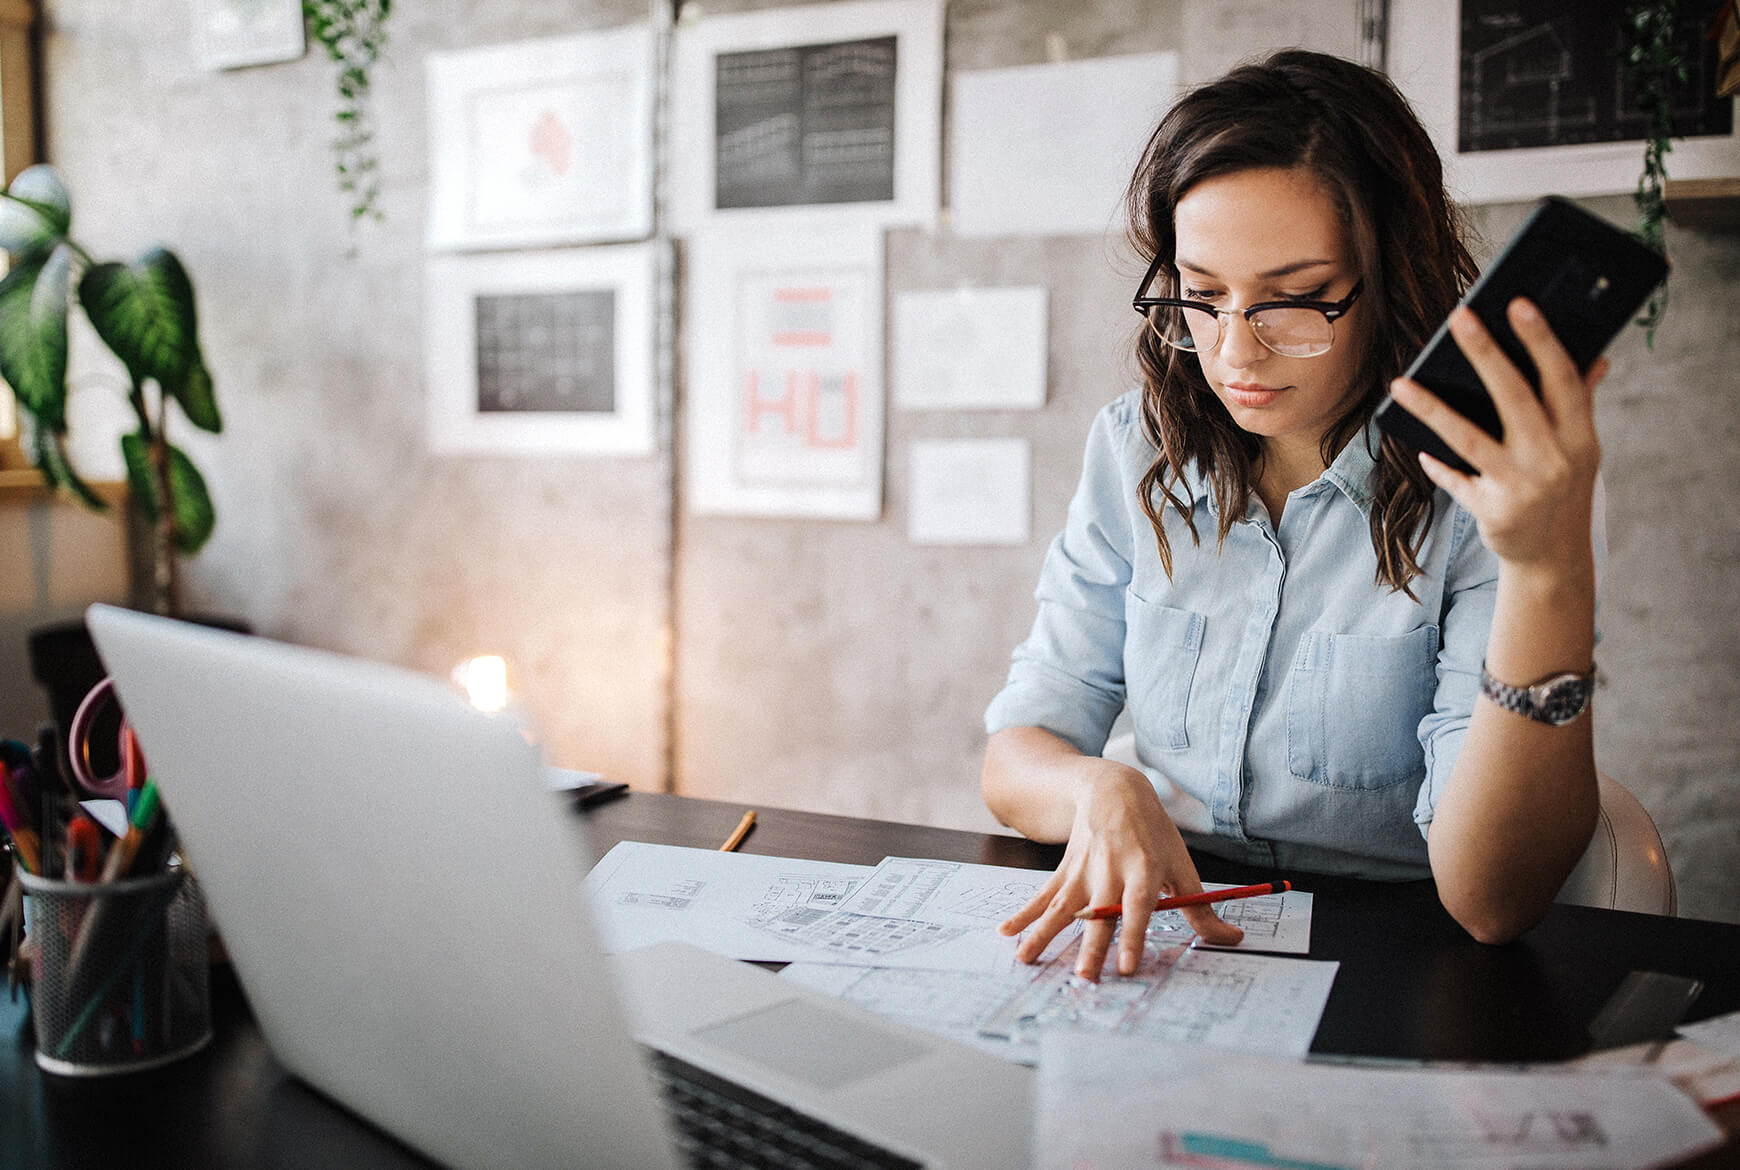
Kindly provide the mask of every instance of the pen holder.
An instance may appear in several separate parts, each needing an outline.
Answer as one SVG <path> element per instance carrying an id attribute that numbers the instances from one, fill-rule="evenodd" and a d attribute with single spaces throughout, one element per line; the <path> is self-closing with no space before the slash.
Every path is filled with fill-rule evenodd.
<path id="1" fill-rule="evenodd" d="M 147 876 L 103 884 L 70 883 L 21 874 L 22 885 L 30 900 L 30 940 L 33 944 L 31 994 L 37 1044 L 36 1063 L 46 1071 L 67 1076 L 99 1076 L 151 1068 L 197 1051 L 212 1037 L 205 905 L 197 885 L 183 868 L 174 868 Z"/>

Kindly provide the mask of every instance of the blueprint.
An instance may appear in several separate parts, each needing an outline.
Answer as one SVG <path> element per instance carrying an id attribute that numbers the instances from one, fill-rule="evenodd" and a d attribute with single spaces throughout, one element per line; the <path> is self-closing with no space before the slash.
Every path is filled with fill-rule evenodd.
<path id="1" fill-rule="evenodd" d="M 1085 1036 L 1079 1031 L 1055 1029 L 1043 1034 L 1037 1084 L 1034 1166 L 1043 1170 L 1128 1166 L 1191 1167 L 1440 1168 L 1610 1170 L 1676 1163 L 1721 1141 L 1721 1132 L 1692 1101 L 1663 1078 L 1604 1074 L 1365 1068 L 1263 1057 L 1125 1036 Z"/>
<path id="2" fill-rule="evenodd" d="M 623 841 L 597 863 L 583 883 L 606 951 L 615 953 L 661 941 L 681 940 L 731 957 L 753 961 L 841 963 L 988 973 L 1011 969 L 1019 939 L 1000 936 L 994 926 L 1008 915 L 994 913 L 984 900 L 1014 873 L 1038 885 L 1045 873 L 929 862 L 903 871 L 903 879 L 889 879 L 890 866 L 871 867 Z M 857 897 L 868 878 L 884 875 L 883 894 L 866 901 Z M 1050 952 L 1062 949 L 1078 933 L 1073 927 L 1053 942 Z M 995 870 L 993 875 L 955 874 L 959 870 Z M 905 913 L 916 908 L 929 908 L 925 915 Z M 896 884 L 907 893 L 890 894 Z"/>
<path id="3" fill-rule="evenodd" d="M 925 921 L 941 925 L 993 928 L 1031 900 L 1052 875 L 1045 871 L 926 859 L 886 857 L 841 907 L 842 911 Z M 1301 954 L 1309 952 L 1312 894 L 1291 890 L 1285 893 L 1218 903 L 1212 908 L 1225 920 L 1243 928 L 1246 937 L 1233 950 Z M 1204 946 L 1178 909 L 1154 913 L 1148 925 L 1148 939 Z M 1073 940 L 1078 929 L 1073 926 L 1058 937 L 1063 944 Z M 1212 883 L 1204 887 L 1210 890 L 1228 888 Z"/>
<path id="4" fill-rule="evenodd" d="M 1051 1028 L 1126 1034 L 1254 1052 L 1300 1056 L 1308 1050 L 1338 967 L 1332 963 L 1193 949 L 1177 944 L 1150 945 L 1138 973 L 1127 978 L 1108 974 L 1097 984 L 1074 975 L 1079 939 L 1035 966 L 1012 963 L 1002 970 L 973 973 L 807 964 L 788 965 L 784 976 L 918 1028 L 932 1031 L 1025 1064 L 1037 1061 L 1039 1035 Z"/>

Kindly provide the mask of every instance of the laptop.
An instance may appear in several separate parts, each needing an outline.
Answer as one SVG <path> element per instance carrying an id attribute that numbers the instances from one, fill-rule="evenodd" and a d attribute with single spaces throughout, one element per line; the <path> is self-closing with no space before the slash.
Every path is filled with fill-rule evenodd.
<path id="1" fill-rule="evenodd" d="M 605 957 L 592 927 L 581 882 L 591 863 L 581 820 L 550 794 L 537 752 L 514 721 L 476 712 L 442 681 L 393 667 L 101 605 L 86 618 L 269 1047 L 289 1072 L 437 1161 L 455 1168 L 679 1167 L 715 1141 L 671 1120 L 673 1097 L 708 1097 L 715 1127 L 740 1107 L 724 1097 L 760 1099 L 922 1166 L 1008 1168 L 1028 1162 L 1032 1071 L 879 1017 L 755 967 L 680 943 Z M 659 1089 L 651 1069 L 683 1087 Z"/>

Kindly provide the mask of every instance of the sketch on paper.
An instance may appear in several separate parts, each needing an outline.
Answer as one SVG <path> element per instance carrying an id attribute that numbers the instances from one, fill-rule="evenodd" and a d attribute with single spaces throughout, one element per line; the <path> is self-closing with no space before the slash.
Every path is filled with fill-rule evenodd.
<path id="1" fill-rule="evenodd" d="M 868 274 L 850 269 L 744 273 L 739 279 L 739 351 L 741 359 L 735 465 L 740 480 L 746 484 L 863 488 L 868 471 L 868 455 L 861 441 L 867 384 L 865 362 Z"/>
<path id="2" fill-rule="evenodd" d="M 437 250 L 632 240 L 649 236 L 652 226 L 652 33 L 643 25 L 624 29 L 429 54 L 426 65 L 431 153 L 429 245 Z"/>
<path id="3" fill-rule="evenodd" d="M 653 447 L 653 305 L 657 255 L 653 244 L 537 252 L 436 256 L 427 261 L 425 357 L 430 445 L 437 452 L 645 454 Z"/>
<path id="4" fill-rule="evenodd" d="M 875 519 L 881 513 L 883 450 L 881 234 L 873 229 L 752 231 L 737 226 L 696 233 L 689 248 L 692 310 L 687 316 L 693 406 L 689 413 L 693 509 L 705 513 Z"/>
<path id="5" fill-rule="evenodd" d="M 671 77 L 670 223 L 680 234 L 728 221 L 763 222 L 827 215 L 829 222 L 868 226 L 933 223 L 939 204 L 943 94 L 943 0 L 853 0 L 847 3 L 787 5 L 746 12 L 694 15 L 675 28 Z"/>
<path id="6" fill-rule="evenodd" d="M 530 411 L 609 413 L 615 409 L 615 290 L 590 289 L 538 294 L 479 295 L 475 301 L 477 348 L 477 409 L 480 413 Z"/>
<path id="7" fill-rule="evenodd" d="M 720 54 L 715 59 L 715 207 L 723 209 L 857 202 L 884 202 L 894 199 L 896 36 Z"/>
<path id="8" fill-rule="evenodd" d="M 1460 14 L 1460 72 L 1458 90 L 1458 149 L 1464 153 L 1562 145 L 1641 140 L 1647 136 L 1647 115 L 1628 90 L 1622 63 L 1623 18 L 1631 0 L 1586 0 L 1571 10 L 1554 0 L 1462 0 Z M 1676 136 L 1728 135 L 1733 129 L 1733 102 L 1715 95 L 1714 78 L 1718 63 L 1718 46 L 1702 37 L 1703 21 L 1689 10 L 1680 17 L 1682 43 L 1700 47 L 1688 60 L 1685 79 L 1668 83 Z"/>
<path id="9" fill-rule="evenodd" d="M 1616 57 L 1624 0 L 1596 0 L 1570 8 L 1547 0 L 1389 0 L 1386 71 L 1416 109 L 1444 162 L 1446 187 L 1458 202 L 1529 201 L 1551 192 L 1570 197 L 1628 193 L 1637 185 L 1642 131 Z M 1734 124 L 1731 99 L 1714 99 L 1709 60 L 1691 61 L 1685 89 L 1675 96 L 1677 134 L 1670 166 L 1676 179 L 1725 178 L 1740 169 L 1740 127 Z M 1701 27 L 1690 34 L 1687 44 L 1701 44 Z"/>
<path id="10" fill-rule="evenodd" d="M 1307 1052 L 1334 978 L 1337 964 L 1198 950 L 1163 943 L 1149 948 L 1143 967 L 1131 977 L 1107 975 L 1097 985 L 1074 975 L 1079 939 L 1033 966 L 1011 963 L 1001 970 L 967 971 L 793 963 L 781 974 L 917 1028 L 938 1033 L 1023 1064 L 1037 1060 L 1039 1037 L 1050 1028 L 1141 1035 L 1255 1052 L 1299 1056 Z"/>

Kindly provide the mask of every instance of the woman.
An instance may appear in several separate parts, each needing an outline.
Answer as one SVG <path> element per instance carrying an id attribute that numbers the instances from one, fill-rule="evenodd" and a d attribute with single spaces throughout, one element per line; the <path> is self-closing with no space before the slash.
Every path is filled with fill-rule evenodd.
<path id="1" fill-rule="evenodd" d="M 1509 319 L 1543 376 L 1540 400 L 1466 309 L 1451 315 L 1451 332 L 1495 398 L 1505 437 L 1496 442 L 1400 375 L 1475 274 L 1428 135 L 1385 77 L 1334 57 L 1289 49 L 1188 93 L 1161 120 L 1128 191 L 1133 241 L 1155 261 L 1135 301 L 1146 317 L 1136 346 L 1145 384 L 1098 414 L 1066 525 L 1044 562 L 1036 623 L 988 713 L 983 796 L 1000 820 L 1034 839 L 1068 842 L 1062 864 L 1038 896 L 1002 926 L 1031 962 L 1083 906 L 1122 905 L 1118 971 L 1134 972 L 1154 899 L 1201 889 L 1185 844 L 1262 867 L 1392 878 L 1435 877 L 1444 906 L 1479 940 L 1508 941 L 1538 921 L 1590 839 L 1598 809 L 1590 720 L 1596 570 L 1591 518 L 1599 457 L 1591 395 L 1606 363 L 1581 376 L 1535 310 L 1519 299 Z M 1480 473 L 1468 476 L 1382 436 L 1369 420 L 1387 389 Z M 1097 756 L 1126 703 L 1144 772 Z M 1098 977 L 1117 923 L 1087 923 L 1077 971 Z M 1232 943 L 1241 933 L 1200 906 L 1185 913 L 1205 940 Z M 1550 710 L 1531 710 L 1524 687 L 1565 674 Z"/>

